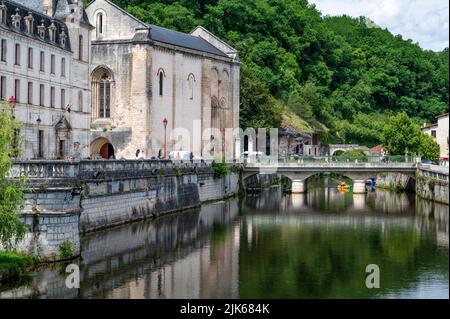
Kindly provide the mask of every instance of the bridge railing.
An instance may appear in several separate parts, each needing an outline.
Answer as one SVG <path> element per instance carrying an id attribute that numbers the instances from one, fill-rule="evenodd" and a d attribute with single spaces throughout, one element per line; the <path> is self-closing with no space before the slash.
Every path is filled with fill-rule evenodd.
<path id="1" fill-rule="evenodd" d="M 346 163 L 350 164 L 367 163 L 372 163 L 378 165 L 400 163 L 405 163 L 414 164 L 420 162 L 420 159 L 415 156 L 297 156 L 252 156 L 243 158 L 243 162 L 249 164 L 296 164 L 300 165 L 305 164 L 329 164 Z"/>

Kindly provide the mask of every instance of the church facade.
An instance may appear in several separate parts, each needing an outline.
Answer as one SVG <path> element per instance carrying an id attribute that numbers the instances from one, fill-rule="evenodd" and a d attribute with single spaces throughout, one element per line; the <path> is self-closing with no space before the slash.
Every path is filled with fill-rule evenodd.
<path id="1" fill-rule="evenodd" d="M 86 157 L 90 155 L 90 122 L 91 118 L 90 99 L 90 33 L 93 28 L 89 23 L 81 0 L 0 0 L 0 97 L 3 103 L 10 101 L 13 108 L 14 116 L 22 122 L 20 135 L 24 136 L 19 157 L 25 159 L 62 159 Z"/>
<path id="2" fill-rule="evenodd" d="M 214 153 L 214 147 L 208 150 L 208 145 L 214 145 L 211 141 L 218 138 L 213 132 L 239 128 L 239 92 L 240 64 L 237 51 L 202 27 L 198 27 L 189 34 L 182 33 L 141 22 L 108 0 L 94 0 L 85 9 L 90 22 L 95 28 L 91 35 L 91 57 L 92 61 L 90 73 L 91 81 L 92 131 L 90 152 L 93 157 L 112 158 L 152 158 L 168 156 L 171 151 L 187 151 L 204 158 Z M 239 156 L 239 137 L 233 137 L 232 145 L 234 157 Z M 182 142 L 178 135 L 186 135 Z M 217 129 L 210 133 L 209 128 Z"/>

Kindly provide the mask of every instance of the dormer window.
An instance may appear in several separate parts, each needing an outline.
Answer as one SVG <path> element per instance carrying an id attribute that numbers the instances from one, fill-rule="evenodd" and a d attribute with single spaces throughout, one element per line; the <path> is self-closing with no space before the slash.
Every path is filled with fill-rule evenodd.
<path id="1" fill-rule="evenodd" d="M 20 22 L 22 18 L 19 13 L 19 8 L 16 8 L 16 14 L 12 15 L 11 17 L 14 28 L 19 29 L 20 29 Z"/>
<path id="2" fill-rule="evenodd" d="M 7 8 L 3 1 L 2 1 L 0 5 L 0 23 L 2 24 L 6 24 Z"/>
<path id="3" fill-rule="evenodd" d="M 51 25 L 49 27 L 49 33 L 50 41 L 55 42 L 56 40 L 56 27 L 53 21 L 52 21 Z"/>
<path id="4" fill-rule="evenodd" d="M 34 22 L 34 18 L 31 13 L 30 11 L 28 15 L 24 18 L 27 30 L 28 33 L 32 34 L 33 32 Z"/>
<path id="5" fill-rule="evenodd" d="M 64 30 L 62 30 L 60 34 L 60 42 L 62 47 L 65 47 L 66 46 L 66 42 L 67 36 Z"/>
<path id="6" fill-rule="evenodd" d="M 45 29 L 46 29 L 44 20 L 42 20 L 40 25 L 36 28 L 38 28 L 39 37 L 42 39 L 46 38 L 45 37 Z"/>

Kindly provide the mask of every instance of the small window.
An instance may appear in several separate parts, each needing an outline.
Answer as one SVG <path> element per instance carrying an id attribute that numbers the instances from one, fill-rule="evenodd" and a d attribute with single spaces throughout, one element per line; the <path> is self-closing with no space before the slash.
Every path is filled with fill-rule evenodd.
<path id="1" fill-rule="evenodd" d="M 96 29 L 97 33 L 97 37 L 99 37 L 103 35 L 103 14 L 101 13 L 100 12 L 97 16 L 97 24 Z"/>
<path id="2" fill-rule="evenodd" d="M 17 102 L 21 101 L 20 100 L 20 80 L 16 79 L 15 82 L 15 88 L 14 95 L 15 93 L 14 97 Z"/>
<path id="3" fill-rule="evenodd" d="M 6 62 L 7 56 L 7 44 L 6 39 L 1 39 L 1 49 L 0 47 L 1 53 L 0 51 L 1 60 L 2 62 Z"/>
<path id="4" fill-rule="evenodd" d="M 55 87 L 51 87 L 50 103 L 50 107 L 53 108 L 55 107 Z"/>
<path id="5" fill-rule="evenodd" d="M 66 62 L 65 58 L 62 58 L 61 61 L 61 76 L 64 77 L 66 76 Z"/>
<path id="6" fill-rule="evenodd" d="M 66 105 L 64 104 L 66 103 L 65 100 L 65 89 L 61 89 L 61 109 L 65 109 Z"/>
<path id="7" fill-rule="evenodd" d="M 31 105 L 33 104 L 33 84 L 32 82 L 28 82 L 28 104 Z"/>
<path id="8" fill-rule="evenodd" d="M 39 101 L 40 99 L 39 105 L 41 106 L 45 106 L 45 88 L 43 84 L 40 84 L 40 96 Z"/>
<path id="9" fill-rule="evenodd" d="M 81 35 L 79 35 L 79 50 L 78 54 L 79 52 L 78 56 L 79 54 L 79 60 L 83 60 L 83 36 Z"/>
<path id="10" fill-rule="evenodd" d="M 33 69 L 33 48 L 28 48 L 28 67 L 29 69 Z"/>
<path id="11" fill-rule="evenodd" d="M 189 73 L 188 79 L 189 89 L 190 99 L 193 100 L 194 96 L 195 77 L 194 76 L 192 73 L 190 75 Z"/>
<path id="12" fill-rule="evenodd" d="M 431 130 L 431 136 L 434 138 L 436 138 L 436 130 Z"/>
<path id="13" fill-rule="evenodd" d="M 162 96 L 163 96 L 164 88 L 163 89 L 164 85 L 164 75 L 165 77 L 164 71 L 165 70 L 161 69 L 158 71 L 159 83 L 159 95 Z"/>
<path id="14" fill-rule="evenodd" d="M 1 76 L 0 79 L 0 99 L 2 100 L 6 100 L 6 78 L 5 76 Z"/>
<path id="15" fill-rule="evenodd" d="M 83 93 L 84 92 L 80 91 L 78 93 L 78 111 L 83 111 Z"/>
<path id="16" fill-rule="evenodd" d="M 20 44 L 16 43 L 15 46 L 15 65 L 19 66 L 20 64 Z"/>
<path id="17" fill-rule="evenodd" d="M 45 55 L 44 51 L 41 51 L 40 54 L 40 70 L 41 72 L 45 72 Z"/>
<path id="18" fill-rule="evenodd" d="M 51 56 L 51 72 L 49 73 L 54 74 L 55 74 L 55 56 L 53 53 Z"/>

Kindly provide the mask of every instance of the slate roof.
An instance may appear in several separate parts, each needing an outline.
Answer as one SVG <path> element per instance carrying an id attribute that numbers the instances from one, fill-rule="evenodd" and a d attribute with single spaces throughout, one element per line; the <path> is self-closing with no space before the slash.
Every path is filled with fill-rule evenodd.
<path id="1" fill-rule="evenodd" d="M 6 25 L 0 23 L 0 27 L 8 29 L 8 30 L 46 43 L 53 46 L 70 51 L 71 50 L 69 34 L 67 26 L 62 22 L 58 20 L 31 9 L 23 6 L 15 2 L 7 0 L 0 0 L 0 4 L 4 3 L 7 9 Z M 24 17 L 29 15 L 30 12 L 34 18 L 33 29 L 33 33 L 31 34 L 27 32 Z M 18 12 L 22 18 L 19 29 L 13 27 L 11 16 L 15 14 L 18 7 Z M 52 22 L 52 20 L 57 29 L 55 42 L 50 41 L 48 29 Z M 41 38 L 38 33 L 38 26 L 42 25 L 41 24 L 43 20 L 46 28 L 45 37 Z M 67 36 L 64 47 L 61 45 L 60 36 L 62 30 L 64 30 Z"/>
<path id="2" fill-rule="evenodd" d="M 150 28 L 150 36 L 152 40 L 164 43 L 178 46 L 199 51 L 221 56 L 228 57 L 225 53 L 220 50 L 205 40 L 203 38 L 184 33 L 168 29 L 154 25 L 148 25 Z"/>

